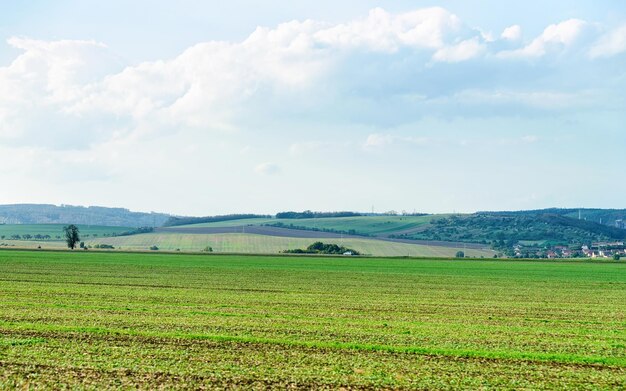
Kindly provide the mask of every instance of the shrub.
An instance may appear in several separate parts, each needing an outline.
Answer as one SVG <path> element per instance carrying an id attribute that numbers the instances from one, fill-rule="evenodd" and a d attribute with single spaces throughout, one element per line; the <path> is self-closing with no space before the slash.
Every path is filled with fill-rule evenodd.
<path id="1" fill-rule="evenodd" d="M 111 245 L 107 244 L 98 244 L 94 245 L 94 248 L 101 249 L 114 249 L 115 247 Z"/>
<path id="2" fill-rule="evenodd" d="M 299 249 L 287 250 L 283 251 L 284 253 L 307 254 L 329 254 L 340 255 L 346 253 L 351 253 L 351 255 L 361 255 L 358 251 L 348 248 L 334 244 L 327 244 L 320 242 L 316 242 L 308 246 L 306 250 Z"/>

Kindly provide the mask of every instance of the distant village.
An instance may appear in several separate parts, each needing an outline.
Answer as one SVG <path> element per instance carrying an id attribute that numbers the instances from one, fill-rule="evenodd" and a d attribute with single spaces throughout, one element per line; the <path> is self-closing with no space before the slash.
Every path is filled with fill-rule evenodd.
<path id="1" fill-rule="evenodd" d="M 530 250 L 526 247 L 520 244 L 513 247 L 515 257 L 520 258 L 535 257 L 552 259 L 561 258 L 579 258 L 581 257 L 615 259 L 626 258 L 626 247 L 623 242 L 595 242 L 590 245 L 583 245 L 579 247 L 561 246 L 554 246 L 548 249 L 534 249 Z"/>
<path id="2" fill-rule="evenodd" d="M 626 247 L 624 246 L 624 242 L 601 242 L 597 243 L 593 243 L 591 246 L 583 245 L 581 249 L 583 254 L 588 257 L 593 258 L 614 258 L 617 254 L 617 256 L 622 257 L 626 256 Z"/>
<path id="3" fill-rule="evenodd" d="M 594 242 L 590 244 L 551 245 L 529 242 L 520 241 L 505 252 L 506 256 L 518 258 L 545 258 L 549 259 L 566 258 L 601 258 L 618 260 L 622 258 L 626 260 L 626 247 L 623 241 L 616 241 Z M 616 228 L 626 229 L 626 221 L 619 219 L 614 222 Z"/>

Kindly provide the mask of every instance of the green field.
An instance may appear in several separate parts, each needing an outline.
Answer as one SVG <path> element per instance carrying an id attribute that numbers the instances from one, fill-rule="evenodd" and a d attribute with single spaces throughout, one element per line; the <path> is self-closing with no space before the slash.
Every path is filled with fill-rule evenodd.
<path id="1" fill-rule="evenodd" d="M 264 218 L 233 220 L 219 222 L 188 225 L 171 227 L 169 228 L 214 227 L 228 227 L 244 225 L 251 225 L 274 224 L 281 223 L 285 225 L 291 225 L 305 227 L 309 229 L 329 229 L 348 232 L 352 230 L 360 234 L 373 235 L 380 235 L 417 228 L 428 223 L 434 218 L 440 218 L 448 215 L 429 215 L 425 216 L 365 216 L 306 219 L 270 219 Z"/>
<path id="2" fill-rule="evenodd" d="M 109 238 L 88 239 L 85 243 L 92 246 L 103 243 L 127 250 L 148 250 L 151 246 L 155 245 L 161 250 L 173 251 L 178 249 L 182 251 L 201 251 L 209 245 L 216 252 L 271 254 L 276 254 L 288 249 L 305 248 L 316 241 L 339 244 L 356 250 L 363 254 L 379 256 L 452 257 L 459 251 L 464 251 L 467 256 L 491 258 L 495 253 L 490 250 L 465 249 L 461 247 L 448 247 L 421 245 L 391 242 L 365 238 L 347 238 L 341 239 L 319 238 L 295 238 L 248 234 L 201 234 L 151 233 Z"/>
<path id="3" fill-rule="evenodd" d="M 281 220 L 273 218 L 250 218 L 248 219 L 238 219 L 207 223 L 201 223 L 185 225 L 175 226 L 168 226 L 167 228 L 173 229 L 186 228 L 213 227 L 233 227 L 245 225 L 256 225 L 271 224 Z"/>
<path id="4" fill-rule="evenodd" d="M 55 237 L 58 236 L 63 237 L 63 230 L 64 224 L 0 224 L 0 237 L 4 235 L 6 240 L 12 236 L 10 235 L 22 235 L 29 234 L 33 236 L 37 234 L 42 235 L 50 235 L 52 240 L 59 240 Z M 96 235 L 101 236 L 121 233 L 132 230 L 132 228 L 126 227 L 95 226 L 89 225 L 78 225 L 81 235 L 87 235 L 92 236 Z"/>
<path id="5" fill-rule="evenodd" d="M 623 389 L 626 381 L 626 264 L 581 262 L 474 261 L 344 258 L 0 251 L 0 388 L 231 388 L 394 388 Z"/>

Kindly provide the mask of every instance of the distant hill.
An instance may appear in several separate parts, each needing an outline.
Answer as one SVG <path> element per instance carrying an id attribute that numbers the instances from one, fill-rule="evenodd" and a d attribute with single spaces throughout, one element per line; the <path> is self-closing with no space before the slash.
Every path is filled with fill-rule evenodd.
<path id="1" fill-rule="evenodd" d="M 229 221 L 236 220 L 242 220 L 260 218 L 272 218 L 268 215 L 244 214 L 233 214 L 231 215 L 216 216 L 196 217 L 186 217 L 170 216 L 162 225 L 165 227 L 170 227 L 177 226 L 198 224 L 213 223 Z"/>
<path id="2" fill-rule="evenodd" d="M 626 230 L 590 221 L 575 219 L 562 214 L 548 213 L 538 211 L 533 213 L 527 212 L 522 213 L 514 212 L 484 212 L 468 215 L 456 215 L 445 218 L 433 219 L 430 225 L 418 229 L 395 237 L 410 239 L 456 241 L 487 243 L 502 241 L 514 244 L 520 241 L 546 241 L 561 244 L 579 244 L 590 243 L 594 241 L 621 240 L 626 239 Z"/>
<path id="3" fill-rule="evenodd" d="M 573 218 L 619 228 L 620 227 L 624 228 L 623 224 L 626 222 L 626 209 L 610 209 L 588 208 L 572 209 L 574 208 L 550 208 L 548 209 L 517 211 L 491 212 L 478 212 L 483 214 L 516 215 L 523 215 L 534 216 L 547 214 L 556 215 Z"/>
<path id="4" fill-rule="evenodd" d="M 179 226 L 175 228 L 182 234 L 186 229 L 197 233 L 206 228 L 206 234 L 221 227 L 227 232 L 253 232 L 252 226 L 259 226 L 281 230 L 310 231 L 312 236 L 317 232 L 327 234 L 361 236 L 384 240 L 391 240 L 405 243 L 438 244 L 448 243 L 452 246 L 490 248 L 507 257 L 524 257 L 529 258 L 561 256 L 566 257 L 575 257 L 582 256 L 582 246 L 592 247 L 595 242 L 618 243 L 626 241 L 626 229 L 620 228 L 621 210 L 580 209 L 580 219 L 578 209 L 546 209 L 542 210 L 499 212 L 481 212 L 470 214 L 449 214 L 417 216 L 409 215 L 376 215 L 341 217 L 302 218 L 298 215 L 293 218 L 250 218 L 241 220 L 215 221 L 208 224 Z"/>
<path id="5" fill-rule="evenodd" d="M 281 212 L 277 213 L 275 217 L 278 219 L 300 219 L 323 218 L 348 217 L 355 217 L 362 216 L 362 214 L 354 212 L 347 211 L 333 212 L 313 212 L 308 210 L 301 212 L 293 212 L 295 211 Z"/>
<path id="6" fill-rule="evenodd" d="M 165 223 L 171 216 L 163 213 L 151 213 L 133 212 L 123 208 L 112 208 L 93 206 L 88 207 L 64 205 L 59 206 L 46 204 L 15 204 L 11 205 L 0 205 L 0 224 L 69 224 L 134 227 L 157 227 Z"/>

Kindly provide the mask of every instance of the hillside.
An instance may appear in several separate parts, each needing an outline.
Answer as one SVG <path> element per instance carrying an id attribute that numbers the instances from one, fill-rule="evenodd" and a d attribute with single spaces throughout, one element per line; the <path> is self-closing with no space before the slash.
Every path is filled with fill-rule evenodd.
<path id="1" fill-rule="evenodd" d="M 587 211 L 588 220 L 569 217 L 574 210 L 558 209 L 510 212 L 482 212 L 471 214 L 457 214 L 414 216 L 396 216 L 380 215 L 318 218 L 252 218 L 173 227 L 188 233 L 249 232 L 258 231 L 260 227 L 303 232 L 308 231 L 312 237 L 316 233 L 357 236 L 386 240 L 395 240 L 407 243 L 435 243 L 452 247 L 471 247 L 483 249 L 491 248 L 504 255 L 526 257 L 548 257 L 555 248 L 567 247 L 567 251 L 560 250 L 559 256 L 581 256 L 581 247 L 596 242 L 622 241 L 626 239 L 626 230 L 613 226 L 591 221 L 591 217 L 597 218 L 610 215 L 619 220 L 619 211 L 609 210 L 580 210 Z M 280 235 L 286 235 L 283 231 Z"/>
<path id="2" fill-rule="evenodd" d="M 224 234 L 253 234 L 255 244 L 241 244 L 237 241 L 224 246 L 214 243 L 219 251 L 270 252 L 286 250 L 285 238 L 303 238 L 295 244 L 307 247 L 309 239 L 329 238 L 336 240 L 374 239 L 372 246 L 391 246 L 384 241 L 416 245 L 446 247 L 450 249 L 471 249 L 484 252 L 495 250 L 499 255 L 526 257 L 548 257 L 557 250 L 557 256 L 581 256 L 582 245 L 590 246 L 595 242 L 620 242 L 626 240 L 626 229 L 618 228 L 626 210 L 604 209 L 554 209 L 502 212 L 480 212 L 468 214 L 406 215 L 368 215 L 349 212 L 283 212 L 276 215 L 239 214 L 202 217 L 177 217 L 156 213 L 138 213 L 119 208 L 85 207 L 23 204 L 0 206 L 0 223 L 32 224 L 37 223 L 71 223 L 86 225 L 135 227 L 148 226 L 159 226 L 154 235 L 145 237 L 156 242 L 149 244 L 164 248 L 197 251 L 205 247 L 201 242 L 210 242 L 213 238 L 222 240 Z M 148 243 L 135 243 L 130 239 L 120 239 L 118 245 L 142 248 Z M 401 254 L 405 249 L 395 250 L 382 253 Z M 28 227 L 28 233 L 40 233 L 33 227 Z M 369 248 L 365 253 L 382 254 Z M 11 238 L 15 232 L 7 232 L 6 239 Z M 266 246 L 262 242 L 272 243 Z"/>
<path id="3" fill-rule="evenodd" d="M 620 229 L 583 220 L 579 220 L 556 214 L 527 214 L 480 213 L 469 215 L 453 216 L 446 218 L 433 219 L 431 223 L 423 229 L 395 236 L 408 239 L 460 241 L 479 243 L 490 243 L 496 241 L 514 242 L 525 241 L 546 241 L 560 244 L 585 243 L 596 241 L 621 240 L 626 237 L 626 230 Z"/>
<path id="4" fill-rule="evenodd" d="M 64 235 L 63 224 L 19 224 L 15 225 L 9 224 L 0 224 L 0 239 L 27 240 L 33 239 L 34 240 L 40 239 L 48 241 L 63 241 Z M 79 225 L 79 229 L 81 238 L 119 236 L 117 235 L 129 234 L 138 230 L 128 227 Z"/>
<path id="5" fill-rule="evenodd" d="M 379 238 L 386 238 L 491 244 L 495 241 L 517 242 L 522 241 L 539 241 L 563 244 L 580 243 L 608 240 L 621 240 L 626 238 L 626 230 L 586 220 L 568 217 L 565 213 L 553 213 L 549 210 L 543 211 L 500 212 L 481 212 L 473 214 L 449 214 L 418 216 L 362 216 L 309 219 L 248 218 L 239 220 L 219 221 L 202 224 L 177 226 L 173 229 L 259 226 L 266 226 L 296 230 L 302 230 Z"/>
<path id="6" fill-rule="evenodd" d="M 482 214 L 501 215 L 525 215 L 532 216 L 549 214 L 552 215 L 557 215 L 605 225 L 613 227 L 621 226 L 624 229 L 623 223 L 626 222 L 626 209 L 611 209 L 589 208 L 570 209 L 564 208 L 549 208 L 549 209 L 518 211 L 494 212 L 478 212 Z"/>
<path id="7" fill-rule="evenodd" d="M 91 238 L 84 243 L 93 246 L 100 244 L 108 244 L 113 246 L 117 249 L 147 251 L 152 246 L 157 246 L 160 250 L 173 251 L 177 250 L 199 252 L 210 246 L 214 253 L 240 253 L 277 254 L 289 249 L 304 248 L 318 241 L 336 244 L 355 249 L 362 254 L 382 256 L 454 257 L 458 251 L 464 251 L 467 256 L 491 258 L 495 253 L 489 249 L 473 248 L 464 248 L 462 244 L 458 247 L 452 244 L 448 246 L 406 243 L 354 237 L 340 238 L 331 238 L 321 235 L 317 237 L 314 232 L 308 237 L 298 237 L 276 236 L 242 233 L 217 233 L 213 234 L 189 233 L 182 229 L 180 233 L 160 232 L 127 236 L 100 238 Z"/>
<path id="8" fill-rule="evenodd" d="M 447 215 L 402 216 L 377 215 L 371 216 L 330 217 L 324 218 L 273 218 L 265 217 L 223 220 L 190 225 L 180 225 L 172 228 L 181 229 L 203 227 L 259 226 L 260 225 L 283 228 L 335 233 L 340 234 L 376 237 L 411 230 L 429 223 L 431 219 Z"/>
<path id="9" fill-rule="evenodd" d="M 151 213 L 133 212 L 123 208 L 112 208 L 93 206 L 88 207 L 64 205 L 59 206 L 46 204 L 14 204 L 12 205 L 0 205 L 0 224 L 73 224 L 88 225 L 134 227 L 142 227 L 147 226 L 152 227 L 161 226 L 171 216 L 163 213 Z"/>
<path id="10" fill-rule="evenodd" d="M 164 227 L 171 227 L 187 225 L 209 224 L 233 221 L 237 222 L 245 219 L 272 218 L 272 216 L 267 215 L 245 214 L 231 214 L 231 215 L 196 217 L 187 217 L 171 216 L 161 225 Z"/>

